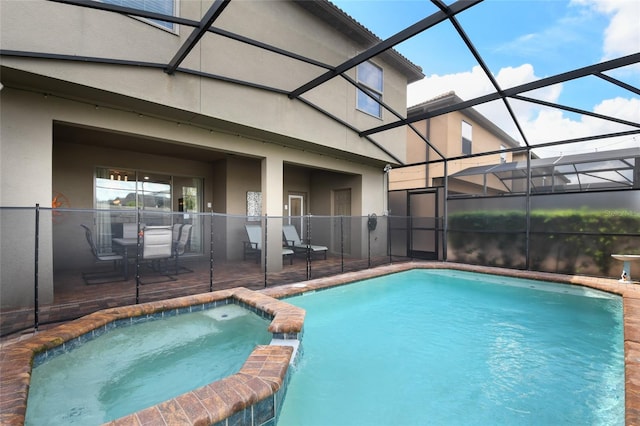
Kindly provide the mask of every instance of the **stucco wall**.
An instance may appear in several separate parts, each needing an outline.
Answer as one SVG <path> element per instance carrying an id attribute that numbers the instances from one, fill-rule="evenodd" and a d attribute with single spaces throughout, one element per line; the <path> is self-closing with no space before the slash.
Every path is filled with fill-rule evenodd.
<path id="1" fill-rule="evenodd" d="M 462 155 L 461 132 L 462 121 L 466 122 L 472 126 L 472 154 L 501 150 L 500 145 L 509 146 L 504 141 L 467 115 L 462 112 L 455 112 L 431 118 L 428 127 L 425 120 L 413 124 L 426 136 L 431 144 L 447 158 L 458 157 Z M 391 172 L 391 189 L 400 189 L 419 188 L 433 185 L 433 179 L 444 177 L 444 162 L 428 165 L 428 170 L 423 167 L 404 168 Z M 448 161 L 447 171 L 450 176 L 464 169 L 475 166 L 500 163 L 500 153 L 491 155 Z M 407 157 L 410 163 L 426 160 L 423 153 L 425 142 L 412 132 L 407 131 Z M 460 178 L 460 182 L 450 182 L 450 190 L 468 193 L 476 192 L 483 186 L 483 175 Z M 488 191 L 505 191 L 505 186 L 494 175 L 487 175 L 487 181 Z M 433 149 L 429 149 L 429 161 L 442 159 Z M 512 153 L 506 153 L 506 161 L 512 161 Z M 429 179 L 425 182 L 425 173 L 428 173 Z"/>
<path id="2" fill-rule="evenodd" d="M 156 68 L 2 57 L 2 65 L 127 96 L 292 137 L 341 150 L 385 161 L 391 160 L 384 152 L 358 135 L 299 101 L 290 99 L 286 95 L 182 73 L 166 74 L 161 67 Z M 180 27 L 176 35 L 130 17 L 107 12 L 43 1 L 6 0 L 2 2 L 0 44 L 3 49 L 129 60 L 161 64 L 169 61 L 191 33 L 192 28 Z M 282 1 L 263 2 L 231 2 L 215 25 L 335 65 L 346 60 L 363 49 L 292 2 Z M 323 73 L 324 69 L 288 59 L 212 34 L 207 34 L 180 66 L 191 70 L 268 85 L 288 92 Z M 384 113 L 382 120 L 355 110 L 356 89 L 343 79 L 336 78 L 302 96 L 339 118 L 362 130 L 395 120 L 394 116 Z M 406 109 L 406 78 L 377 58 L 373 61 L 384 68 L 384 101 L 403 115 Z M 405 158 L 405 129 L 396 129 L 371 137 L 401 160 Z M 182 17 L 198 20 L 211 3 L 190 0 L 179 2 Z M 355 79 L 355 68 L 347 72 Z"/>
<path id="3" fill-rule="evenodd" d="M 1 56 L 3 88 L 0 92 L 0 207 L 50 205 L 53 191 L 65 193 L 72 207 L 93 207 L 93 174 L 96 166 L 131 168 L 204 177 L 204 206 L 211 202 L 215 212 L 246 214 L 246 190 L 270 190 L 263 202 L 264 212 L 278 216 L 283 209 L 283 164 L 295 164 L 308 169 L 330 171 L 335 179 L 331 185 L 309 170 L 309 205 L 313 214 L 331 214 L 328 201 L 332 188 L 352 187 L 352 214 L 384 213 L 383 164 L 396 161 L 378 147 L 295 98 L 290 100 L 287 95 L 180 72 L 168 76 L 161 67 L 152 67 Z M 128 16 L 41 0 L 5 0 L 0 2 L 0 49 L 167 64 L 191 33 L 193 29 L 180 26 L 175 34 Z M 290 1 L 264 2 L 231 2 L 216 25 L 336 65 L 364 49 Z M 208 33 L 181 64 L 183 68 L 265 84 L 287 91 L 323 73 L 324 69 L 263 52 Z M 2 247 L 1 300 L 28 304 L 33 297 L 29 292 L 33 284 L 33 237 L 28 218 L 4 218 L 0 226 Z M 155 153 L 152 142 L 143 150 L 97 148 L 89 140 L 65 146 L 54 134 L 54 122 L 134 136 L 154 141 L 217 151 L 246 159 L 224 159 L 213 162 L 171 158 Z M 356 110 L 356 89 L 339 77 L 302 96 L 319 107 L 362 130 L 396 120 L 386 112 L 380 120 Z M 42 301 L 52 298 L 53 249 L 52 218 L 41 221 L 39 269 Z M 406 78 L 377 58 L 373 61 L 384 68 L 384 102 L 404 115 L 406 102 Z M 405 160 L 406 132 L 400 128 L 371 137 L 400 160 Z M 181 17 L 199 20 L 210 5 L 210 1 L 184 0 L 179 2 Z M 355 79 L 355 69 L 346 72 Z"/>
<path id="4" fill-rule="evenodd" d="M 246 190 L 261 190 L 262 158 L 277 158 L 281 168 L 285 162 L 316 170 L 310 174 L 321 173 L 310 181 L 309 191 L 319 197 L 311 197 L 311 212 L 317 214 L 332 214 L 325 203 L 334 188 L 352 187 L 352 215 L 374 212 L 380 215 L 384 210 L 383 173 L 378 168 L 291 148 L 272 143 L 188 125 L 178 126 L 174 121 L 142 116 L 133 112 L 104 107 L 97 108 L 90 103 L 64 99 L 56 96 L 5 87 L 0 92 L 1 109 L 0 167 L 0 202 L 3 207 L 33 206 L 37 203 L 49 207 L 53 191 L 64 192 L 73 208 L 93 208 L 93 174 L 96 166 L 118 166 L 172 173 L 201 176 L 205 179 L 205 202 L 222 199 L 228 213 L 246 214 Z M 152 139 L 236 153 L 236 160 L 210 163 L 161 157 L 153 154 L 91 146 L 91 141 L 78 145 L 54 139 L 53 122 L 71 123 L 75 126 L 85 126 Z M 33 239 L 31 218 L 24 216 L 17 223 L 3 217 L 1 229 L 2 253 L 1 284 L 3 302 L 29 305 L 33 299 Z M 42 303 L 52 298 L 53 251 L 56 246 L 53 240 L 51 216 L 41 219 L 39 271 Z M 282 195 L 273 209 L 282 212 Z M 329 181 L 320 170 L 332 170 Z M 274 190 L 281 191 L 284 185 L 281 178 Z M 213 191 L 220 184 L 226 189 Z M 213 205 L 218 212 L 218 200 Z M 222 178 L 219 183 L 213 177 Z"/>
<path id="5" fill-rule="evenodd" d="M 41 95 L 18 96 L 16 92 L 3 88 L 0 92 L 0 156 L 0 205 L 7 207 L 33 207 L 38 203 L 44 206 L 50 206 L 52 190 L 51 180 L 52 166 L 52 151 L 51 138 L 52 130 L 51 111 L 41 105 L 34 105 L 30 100 L 37 99 L 41 102 L 47 100 Z M 3 210 L 0 219 L 0 253 L 2 257 L 0 268 L 0 300 L 3 305 L 11 302 L 26 307 L 34 301 L 33 291 L 35 268 L 34 242 L 35 238 L 35 216 L 33 211 L 17 210 Z M 52 274 L 52 255 L 51 214 L 44 213 L 40 221 L 41 232 L 39 240 L 40 249 L 38 269 L 41 288 L 40 299 L 43 304 L 51 300 L 53 295 Z"/>

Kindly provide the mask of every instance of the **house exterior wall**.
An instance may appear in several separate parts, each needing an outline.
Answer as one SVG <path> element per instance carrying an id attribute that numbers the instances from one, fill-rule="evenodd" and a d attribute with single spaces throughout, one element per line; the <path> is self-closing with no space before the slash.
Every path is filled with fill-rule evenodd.
<path id="1" fill-rule="evenodd" d="M 433 150 L 429 148 L 427 143 L 419 136 L 429 138 L 430 128 L 428 130 L 427 121 L 423 120 L 413 124 L 413 126 L 419 134 L 407 127 L 407 164 L 425 163 L 434 156 Z M 414 166 L 406 167 L 399 170 L 391 169 L 389 180 L 390 190 L 396 189 L 419 188 L 424 187 L 427 183 L 427 166 L 423 164 Z"/>
<path id="2" fill-rule="evenodd" d="M 382 192 L 383 165 L 406 159 L 405 129 L 392 130 L 372 137 L 383 149 L 301 101 L 287 97 L 286 93 L 325 72 L 324 68 L 297 61 L 215 35 L 207 33 L 179 66 L 194 72 L 221 76 L 216 79 L 179 71 L 169 76 L 163 68 L 192 34 L 192 27 L 178 26 L 175 33 L 158 28 L 141 19 L 93 9 L 40 0 L 7 0 L 0 2 L 0 48 L 4 50 L 103 58 L 159 64 L 155 67 L 2 55 L 0 59 L 2 86 L 0 93 L 0 207 L 50 205 L 53 191 L 65 193 L 73 208 L 94 208 L 94 170 L 100 166 L 151 170 L 168 174 L 202 177 L 204 182 L 203 204 L 220 213 L 246 214 L 246 191 L 263 191 L 263 214 L 282 215 L 285 188 L 296 186 L 284 180 L 286 164 L 307 168 L 310 211 L 315 214 L 332 214 L 325 203 L 334 189 L 352 186 L 352 213 L 384 212 L 385 198 Z M 214 26 L 336 66 L 365 48 L 293 1 L 231 2 Z M 217 150 L 223 158 L 215 161 L 177 158 L 154 151 L 153 142 L 144 150 L 92 146 L 91 140 L 75 145 L 55 135 L 55 123 L 94 129 L 208 151 Z M 25 229 L 5 219 L 1 225 L 3 255 L 0 275 L 3 303 L 29 304 L 33 282 L 27 282 L 32 262 L 5 262 L 14 258 L 31 259 L 33 246 L 15 247 L 15 242 L 25 240 Z M 381 120 L 356 110 L 356 89 L 342 78 L 336 78 L 302 95 L 305 100 L 360 130 L 395 121 L 394 115 L 384 112 Z M 379 57 L 372 61 L 383 69 L 384 102 L 400 113 L 405 114 L 407 74 Z M 53 242 L 51 220 L 41 223 L 39 271 L 42 302 L 52 299 L 53 250 L 60 245 Z M 179 17 L 198 21 L 213 3 L 205 0 L 179 0 Z M 277 88 L 279 92 L 232 83 L 223 78 L 242 80 Z M 282 266 L 278 250 L 270 250 L 269 270 Z M 279 247 L 282 241 L 277 232 L 270 232 L 269 246 Z M 226 241 L 242 241 L 239 235 L 225 235 Z M 356 80 L 355 68 L 346 73 Z M 322 181 L 328 172 L 334 178 Z"/>
<path id="3" fill-rule="evenodd" d="M 462 156 L 462 121 L 466 122 L 472 126 L 472 154 L 495 151 L 499 151 L 501 146 L 510 147 L 512 142 L 508 141 L 497 135 L 476 119 L 463 111 L 456 111 L 451 113 L 438 116 L 414 123 L 414 127 L 418 129 L 440 153 L 447 158 L 453 158 Z M 390 190 L 411 189 L 443 185 L 443 178 L 445 174 L 445 166 L 444 161 L 426 165 L 422 164 L 390 171 Z M 407 130 L 407 156 L 409 164 L 442 159 L 434 149 L 429 148 L 428 158 L 420 154 L 426 144 L 412 130 Z M 501 162 L 500 153 L 447 161 L 447 174 L 450 176 L 469 167 L 497 164 Z M 449 192 L 480 193 L 483 189 L 485 184 L 483 175 L 461 177 L 449 180 Z M 512 188 L 510 181 L 506 186 L 493 175 L 487 175 L 487 192 L 499 193 Z M 512 152 L 505 153 L 507 163 L 513 160 Z"/>
<path id="4" fill-rule="evenodd" d="M 169 76 L 160 69 L 90 63 L 40 60 L 2 57 L 3 65 L 109 92 L 235 123 L 386 161 L 388 156 L 377 147 L 307 106 L 284 95 L 182 73 Z M 155 63 L 167 63 L 191 33 L 192 28 L 180 27 L 176 35 L 136 19 L 118 14 L 44 1 L 27 2 L 10 0 L 2 2 L 2 49 L 57 53 L 80 56 L 115 58 Z M 330 64 L 340 63 L 363 49 L 289 0 L 265 2 L 233 2 L 225 9 L 216 25 L 268 43 L 277 43 L 278 47 L 300 53 L 312 52 L 313 56 Z M 323 73 L 324 69 L 296 61 L 215 35 L 207 34 L 180 66 L 189 69 L 291 90 Z M 356 89 L 343 79 L 338 78 L 305 94 L 305 98 L 339 118 L 361 129 L 379 125 L 396 118 L 387 113 L 381 120 L 356 111 Z M 384 68 L 384 101 L 402 114 L 405 110 L 407 78 L 378 58 L 375 63 Z M 405 159 L 404 130 L 386 132 L 373 138 L 400 159 Z M 181 17 L 198 20 L 210 3 L 206 1 L 183 1 L 179 3 Z M 355 68 L 347 73 L 355 79 Z"/>
<path id="5" fill-rule="evenodd" d="M 54 98 L 78 101 L 69 115 L 56 106 L 57 116 L 42 120 L 42 125 L 33 125 L 38 119 L 11 121 L 17 135 L 25 135 L 32 131 L 50 135 L 53 120 L 146 136 L 209 148 L 258 156 L 256 145 L 266 141 L 283 146 L 304 147 L 315 146 L 314 152 L 330 152 L 334 158 L 358 156 L 362 162 L 376 168 L 396 161 L 373 144 L 303 103 L 282 94 L 183 73 L 169 75 L 156 68 L 1 56 L 3 71 L 19 71 L 19 81 L 2 80 L 6 88 L 25 89 L 4 99 L 3 106 L 25 94 L 25 102 L 35 102 L 46 108 L 38 97 L 48 93 L 51 106 Z M 10 50 L 120 59 L 165 64 L 187 39 L 193 29 L 180 25 L 175 34 L 134 18 L 109 12 L 45 1 L 2 1 L 0 48 Z M 361 51 L 363 47 L 292 1 L 232 2 L 216 22 L 216 26 L 302 54 L 312 52 L 314 59 L 332 64 L 339 63 Z M 184 68 L 291 90 L 325 70 L 208 33 L 182 63 Z M 356 89 L 343 79 L 337 78 L 303 95 L 307 100 L 360 130 L 396 119 L 384 111 L 382 120 L 356 110 Z M 3 205 L 32 205 L 38 202 L 45 204 L 50 198 L 51 162 L 40 154 L 52 151 L 49 138 L 39 137 L 42 149 L 18 155 L 37 170 L 40 192 L 11 190 L 12 185 L 25 185 L 24 179 L 12 179 L 13 173 L 4 173 L 2 185 L 13 196 L 0 199 Z M 379 57 L 373 61 L 384 69 L 384 101 L 400 113 L 405 111 L 407 77 Z M 400 160 L 406 159 L 404 128 L 375 135 L 374 140 Z M 180 17 L 198 20 L 210 5 L 208 1 L 179 1 Z M 221 196 L 217 188 L 215 204 L 225 212 L 239 212 L 241 205 Z M 5 131 L 4 139 L 7 156 L 26 147 Z M 328 170 L 353 172 L 351 164 L 339 166 L 322 159 Z M 196 136 L 191 126 L 212 129 L 215 137 Z M 307 152 L 298 163 L 304 165 L 317 164 Z M 228 134 L 241 135 L 244 129 L 248 135 L 239 142 Z M 280 155 L 273 145 L 264 155 Z M 74 111 L 82 104 L 88 107 L 79 114 Z M 365 209 L 382 211 L 382 205 Z M 355 79 L 355 68 L 346 73 Z M 170 128 L 176 123 L 184 124 L 181 128 Z M 28 92 L 39 93 L 34 99 Z M 22 124 L 29 128 L 17 130 Z"/>
<path id="6" fill-rule="evenodd" d="M 35 95 L 19 96 L 14 92 L 4 87 L 0 92 L 0 154 L 0 206 L 35 206 L 36 202 L 48 207 L 51 201 L 52 147 L 51 140 L 52 128 L 51 111 L 41 107 L 31 107 L 29 98 L 42 97 Z M 0 299 L 3 305 L 9 302 L 28 306 L 34 300 L 33 287 L 33 279 L 35 271 L 34 253 L 35 229 L 35 217 L 31 214 L 18 212 L 4 213 L 0 225 L 0 252 L 2 256 L 2 265 L 0 265 Z M 41 277 L 41 298 L 46 301 L 53 298 L 53 290 L 52 225 L 50 216 L 41 221 L 41 235 L 39 243 L 43 249 L 40 253 L 38 270 Z M 28 240 L 30 244 L 20 244 Z"/>

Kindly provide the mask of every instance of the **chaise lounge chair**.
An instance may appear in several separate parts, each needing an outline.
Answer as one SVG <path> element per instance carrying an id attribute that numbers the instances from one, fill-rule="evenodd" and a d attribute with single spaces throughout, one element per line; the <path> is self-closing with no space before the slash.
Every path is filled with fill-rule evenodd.
<path id="1" fill-rule="evenodd" d="M 243 259 L 246 260 L 248 256 L 256 256 L 256 262 L 259 262 L 261 257 L 262 235 L 262 229 L 260 225 L 245 225 L 245 227 L 249 241 L 244 241 L 244 246 Z M 282 247 L 282 257 L 289 257 L 290 264 L 292 264 L 294 252 L 292 249 Z"/>
<path id="2" fill-rule="evenodd" d="M 327 255 L 328 247 L 319 245 L 306 244 L 302 242 L 296 229 L 294 225 L 284 225 L 282 229 L 283 229 L 283 233 L 285 242 L 288 247 L 296 252 L 305 252 L 309 250 L 312 254 L 315 253 L 322 253 L 326 261 Z"/>

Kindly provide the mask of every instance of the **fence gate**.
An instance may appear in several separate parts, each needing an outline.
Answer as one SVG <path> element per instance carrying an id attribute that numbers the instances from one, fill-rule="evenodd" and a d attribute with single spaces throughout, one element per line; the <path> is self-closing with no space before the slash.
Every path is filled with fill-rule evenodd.
<path id="1" fill-rule="evenodd" d="M 408 253 L 410 257 L 428 260 L 438 260 L 439 236 L 438 228 L 439 220 L 438 195 L 437 190 L 427 190 L 418 192 L 409 192 L 407 199 L 407 207 L 409 219 L 408 234 Z"/>

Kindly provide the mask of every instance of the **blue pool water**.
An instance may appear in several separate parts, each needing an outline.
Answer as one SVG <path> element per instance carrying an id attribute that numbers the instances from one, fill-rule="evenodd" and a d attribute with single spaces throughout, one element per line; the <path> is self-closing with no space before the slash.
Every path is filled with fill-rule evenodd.
<path id="1" fill-rule="evenodd" d="M 464 272 L 435 270 L 414 270 L 292 298 L 285 300 L 307 310 L 302 358 L 293 373 L 278 422 L 278 426 L 331 425 L 339 426 L 376 425 L 624 425 L 624 372 L 622 298 L 585 288 Z"/>
<path id="2" fill-rule="evenodd" d="M 272 335 L 267 331 L 268 321 L 239 306 L 231 304 L 204 311 L 189 313 L 115 329 L 70 351 L 49 360 L 33 369 L 27 405 L 26 425 L 99 425 L 164 401 L 237 372 L 257 344 L 269 344 Z"/>

